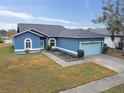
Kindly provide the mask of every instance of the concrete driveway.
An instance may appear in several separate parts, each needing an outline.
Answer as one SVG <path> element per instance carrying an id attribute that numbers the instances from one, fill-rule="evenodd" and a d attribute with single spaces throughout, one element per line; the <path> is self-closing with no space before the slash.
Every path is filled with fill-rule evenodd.
<path id="1" fill-rule="evenodd" d="M 106 55 L 100 55 L 95 57 L 94 56 L 94 60 L 95 60 L 97 61 L 93 61 L 96 63 L 103 66 L 113 70 L 119 73 L 120 73 L 124 72 L 124 60 L 110 56 Z"/>

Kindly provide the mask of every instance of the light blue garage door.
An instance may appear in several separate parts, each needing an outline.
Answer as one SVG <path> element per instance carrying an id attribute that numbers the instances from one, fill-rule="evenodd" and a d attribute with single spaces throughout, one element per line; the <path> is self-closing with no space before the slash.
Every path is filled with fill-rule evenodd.
<path id="1" fill-rule="evenodd" d="M 85 55 L 91 55 L 100 54 L 102 51 L 102 45 L 101 44 L 103 43 L 99 42 L 81 42 L 80 45 L 80 49 L 83 49 L 85 53 Z"/>

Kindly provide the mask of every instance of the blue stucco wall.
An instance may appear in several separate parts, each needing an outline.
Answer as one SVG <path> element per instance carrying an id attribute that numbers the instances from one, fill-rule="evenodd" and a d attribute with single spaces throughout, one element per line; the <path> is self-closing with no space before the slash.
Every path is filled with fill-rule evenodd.
<path id="1" fill-rule="evenodd" d="M 77 52 L 77 51 L 79 48 L 80 42 L 86 41 L 84 42 L 89 41 L 104 41 L 104 39 L 103 38 L 99 39 L 81 39 L 67 38 L 57 38 L 57 47 L 59 47 L 70 50 L 76 52 Z"/>
<path id="2" fill-rule="evenodd" d="M 24 49 L 24 41 L 26 38 L 30 38 L 32 41 L 32 48 L 41 48 L 42 47 L 41 44 L 40 37 L 29 32 L 25 32 L 27 33 L 24 33 L 15 37 L 14 38 L 14 45 L 15 49 Z"/>
<path id="3" fill-rule="evenodd" d="M 73 51 L 77 51 L 79 47 L 78 46 L 79 44 L 78 39 L 74 39 L 66 38 L 57 38 L 57 47 L 59 47 Z"/>

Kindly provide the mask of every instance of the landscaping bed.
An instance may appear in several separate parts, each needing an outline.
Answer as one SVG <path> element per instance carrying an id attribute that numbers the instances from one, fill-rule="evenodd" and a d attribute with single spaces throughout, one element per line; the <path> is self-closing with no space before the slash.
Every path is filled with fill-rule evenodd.
<path id="1" fill-rule="evenodd" d="M 0 93 L 57 93 L 61 91 L 76 87 L 80 85 L 84 84 L 97 80 L 102 79 L 102 78 L 117 74 L 117 73 L 109 69 L 103 67 L 92 62 L 83 64 L 66 67 L 62 67 L 52 60 L 46 56 L 40 53 L 38 54 L 32 54 L 20 55 L 16 55 L 13 53 L 12 52 L 10 48 L 10 45 L 1 45 L 0 50 Z"/>
<path id="2" fill-rule="evenodd" d="M 56 49 L 50 52 L 51 53 L 56 56 L 66 61 L 67 62 L 75 61 L 85 59 L 83 57 L 81 58 L 78 57 L 64 52 L 60 50 Z"/>
<path id="3" fill-rule="evenodd" d="M 124 56 L 122 56 L 122 52 L 123 54 L 122 50 L 120 50 L 109 48 L 107 54 L 114 57 L 118 57 L 119 58 L 124 59 Z"/>

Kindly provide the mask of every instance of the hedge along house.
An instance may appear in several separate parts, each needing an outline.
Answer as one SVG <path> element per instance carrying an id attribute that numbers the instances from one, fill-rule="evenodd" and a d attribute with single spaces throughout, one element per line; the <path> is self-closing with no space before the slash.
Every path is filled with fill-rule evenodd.
<path id="1" fill-rule="evenodd" d="M 15 51 L 17 54 L 24 53 L 26 49 L 30 51 L 30 53 L 35 53 L 43 50 L 46 49 L 47 46 L 50 45 L 54 48 L 56 48 L 73 55 L 77 55 L 77 51 L 80 49 L 84 50 L 85 54 L 85 55 L 89 55 L 100 54 L 102 53 L 104 41 L 104 37 L 103 36 L 93 32 L 87 30 L 79 29 L 67 29 L 62 26 L 56 25 L 52 25 L 34 24 L 18 24 L 18 34 L 14 35 L 13 38 L 13 43 L 15 50 Z"/>

